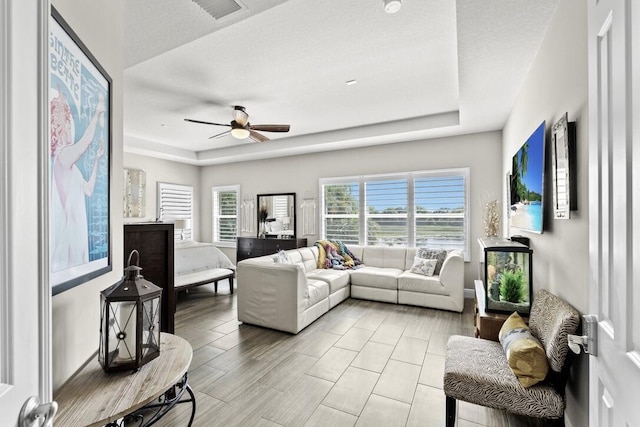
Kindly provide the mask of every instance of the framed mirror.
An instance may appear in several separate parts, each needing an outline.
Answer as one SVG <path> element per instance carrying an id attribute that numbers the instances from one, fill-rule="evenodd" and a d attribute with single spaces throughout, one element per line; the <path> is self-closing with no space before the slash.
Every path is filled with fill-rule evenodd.
<path id="1" fill-rule="evenodd" d="M 257 194 L 257 202 L 258 238 L 267 238 L 292 239 L 296 238 L 296 217 L 295 213 L 296 205 L 296 197 L 295 193 L 276 193 L 272 194 Z"/>
<path id="2" fill-rule="evenodd" d="M 567 112 L 560 119 L 552 128 L 552 158 L 554 219 L 569 219 L 571 210 L 577 209 L 575 166 L 575 122 L 569 122 Z"/>

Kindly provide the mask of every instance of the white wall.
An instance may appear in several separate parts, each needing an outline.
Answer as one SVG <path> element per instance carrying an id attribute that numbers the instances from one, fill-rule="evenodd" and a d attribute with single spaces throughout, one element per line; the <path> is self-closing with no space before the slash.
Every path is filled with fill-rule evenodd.
<path id="1" fill-rule="evenodd" d="M 123 156 L 123 168 L 143 170 L 146 174 L 146 209 L 145 218 L 140 219 L 126 218 L 125 222 L 155 221 L 157 217 L 157 183 L 161 182 L 193 186 L 194 196 L 194 217 L 192 222 L 193 234 L 194 240 L 200 240 L 200 235 L 199 218 L 201 194 L 200 189 L 200 167 L 166 160 L 158 159 L 136 154 L 128 153 L 125 152 Z"/>
<path id="2" fill-rule="evenodd" d="M 78 0 L 54 0 L 52 3 L 112 78 L 112 137 L 111 156 L 112 168 L 111 191 L 111 207 L 110 211 L 112 231 L 111 244 L 111 259 L 113 270 L 109 273 L 53 297 L 52 310 L 52 357 L 53 371 L 52 376 L 54 392 L 97 351 L 99 336 L 99 292 L 122 278 L 123 261 L 122 230 L 122 108 L 123 101 L 122 92 L 123 9 L 121 0 L 96 0 L 89 2 Z"/>
<path id="3" fill-rule="evenodd" d="M 201 175 L 201 238 L 211 242 L 211 186 L 240 184 L 242 193 L 254 197 L 261 193 L 295 192 L 297 199 L 297 236 L 308 238 L 308 244 L 312 245 L 319 236 L 302 236 L 301 210 L 300 205 L 305 192 L 311 191 L 318 201 L 319 179 L 329 177 L 465 167 L 471 168 L 470 190 L 471 244 L 471 262 L 465 265 L 465 286 L 470 290 L 477 275 L 477 238 L 482 235 L 482 215 L 484 204 L 493 199 L 503 200 L 500 192 L 502 187 L 501 154 L 501 132 L 484 133 L 345 150 L 273 159 L 203 167 Z M 235 260 L 235 252 L 226 250 L 227 255 Z"/>
<path id="4" fill-rule="evenodd" d="M 505 235 L 522 234 L 529 236 L 533 250 L 533 290 L 544 288 L 562 297 L 584 314 L 588 309 L 588 275 L 589 268 L 588 247 L 588 182 L 587 37 L 587 4 L 582 0 L 567 0 L 558 2 L 558 7 L 503 132 L 503 144 L 502 163 L 503 175 L 510 170 L 512 156 L 542 120 L 546 120 L 548 130 L 567 111 L 570 120 L 577 122 L 577 171 L 577 179 L 578 211 L 571 211 L 571 220 L 554 220 L 552 212 L 552 184 L 550 132 L 547 130 L 547 145 L 544 194 L 544 234 L 529 233 L 514 229 Z M 583 354 L 574 363 L 572 378 L 567 388 L 568 393 L 567 422 L 574 426 L 588 426 L 588 359 Z"/>

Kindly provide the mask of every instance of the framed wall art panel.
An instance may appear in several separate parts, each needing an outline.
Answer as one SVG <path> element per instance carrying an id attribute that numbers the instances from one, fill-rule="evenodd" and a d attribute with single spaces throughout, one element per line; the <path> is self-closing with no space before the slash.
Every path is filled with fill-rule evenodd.
<path id="1" fill-rule="evenodd" d="M 50 229 L 50 279 L 53 295 L 111 271 L 110 183 L 111 171 L 111 89 L 112 81 L 110 77 L 53 6 L 49 29 L 49 144 L 50 152 L 49 175 L 50 197 L 49 203 Z"/>

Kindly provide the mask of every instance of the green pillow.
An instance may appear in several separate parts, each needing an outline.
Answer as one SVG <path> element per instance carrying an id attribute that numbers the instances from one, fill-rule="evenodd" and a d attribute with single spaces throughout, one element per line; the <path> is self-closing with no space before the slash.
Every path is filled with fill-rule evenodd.
<path id="1" fill-rule="evenodd" d="M 505 352 L 506 358 L 510 367 L 523 387 L 529 387 L 545 379 L 549 368 L 545 351 L 539 340 L 532 335 L 530 330 L 524 321 L 515 311 L 504 323 L 499 333 L 499 340 Z"/>

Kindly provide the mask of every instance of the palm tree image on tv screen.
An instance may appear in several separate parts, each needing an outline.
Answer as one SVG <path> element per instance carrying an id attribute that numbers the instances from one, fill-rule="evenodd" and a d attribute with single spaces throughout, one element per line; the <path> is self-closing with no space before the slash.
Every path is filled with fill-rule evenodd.
<path id="1" fill-rule="evenodd" d="M 521 229 L 539 233 L 543 232 L 543 214 L 544 162 L 545 125 L 543 121 L 514 156 L 512 161 L 511 194 L 509 222 L 510 226 Z"/>

